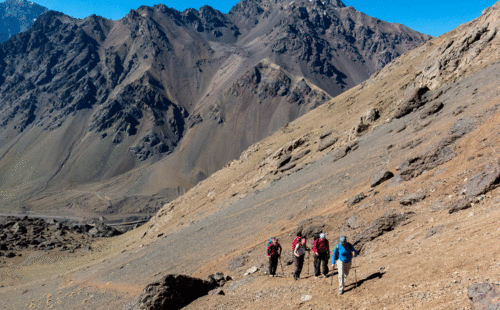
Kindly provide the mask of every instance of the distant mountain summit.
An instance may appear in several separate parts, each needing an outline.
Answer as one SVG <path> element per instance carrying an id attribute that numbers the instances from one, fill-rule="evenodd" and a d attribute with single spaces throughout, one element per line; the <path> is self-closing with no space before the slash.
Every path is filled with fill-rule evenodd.
<path id="1" fill-rule="evenodd" d="M 94 191 L 104 182 L 111 182 L 106 188 L 114 192 L 106 197 L 140 197 L 114 204 L 105 212 L 120 212 L 132 203 L 145 206 L 140 200 L 149 195 L 173 198 L 218 170 L 251 145 L 335 96 L 365 80 L 393 59 L 431 38 L 401 25 L 388 23 L 368 16 L 338 1 L 301 1 L 243 0 L 226 15 L 208 6 L 180 12 L 161 4 L 153 7 L 143 6 L 114 22 L 94 15 L 84 19 L 77 19 L 51 11 L 40 16 L 29 30 L 13 37 L 0 46 L 0 172 L 4 177 L 0 183 L 0 192 L 9 193 L 9 197 L 34 197 L 48 190 L 64 195 L 80 185 L 93 183 L 96 187 L 88 193 L 93 199 L 85 199 L 86 191 L 79 191 L 82 197 L 75 206 L 95 209 L 108 208 L 107 200 L 95 199 Z M 144 171 L 133 177 L 128 174 L 133 172 Z M 57 203 L 67 204 L 61 196 Z"/>
<path id="2" fill-rule="evenodd" d="M 0 43 L 5 41 L 19 32 L 26 31 L 33 24 L 37 17 L 48 10 L 48 8 L 39 5 L 33 2 L 24 0 L 7 0 L 4 2 L 0 3 Z"/>

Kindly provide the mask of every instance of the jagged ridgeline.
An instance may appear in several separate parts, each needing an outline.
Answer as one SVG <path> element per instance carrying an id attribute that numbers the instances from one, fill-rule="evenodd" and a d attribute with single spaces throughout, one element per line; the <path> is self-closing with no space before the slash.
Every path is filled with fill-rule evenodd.
<path id="1" fill-rule="evenodd" d="M 138 212 L 139 198 L 124 201 L 123 197 L 157 194 L 157 198 L 173 198 L 207 177 L 241 154 L 247 147 L 338 94 L 360 83 L 396 57 L 430 38 L 401 25 L 387 23 L 368 16 L 338 1 L 263 1 L 243 0 L 226 15 L 208 6 L 180 12 L 162 5 L 137 8 L 120 20 L 112 21 L 94 15 L 84 19 L 77 19 L 52 11 L 42 14 L 28 31 L 16 35 L 0 46 L 0 194 L 5 202 L 22 197 L 23 204 L 35 208 L 48 203 L 47 195 L 57 197 L 56 204 L 79 208 L 99 212 Z M 109 198 L 95 197 L 94 193 L 101 191 Z"/>
<path id="2" fill-rule="evenodd" d="M 31 27 L 38 16 L 43 13 L 48 11 L 48 8 L 39 5 L 33 2 L 24 0 L 6 0 L 0 4 L 0 43 L 4 42 L 14 35 L 20 32 L 25 31 Z"/>

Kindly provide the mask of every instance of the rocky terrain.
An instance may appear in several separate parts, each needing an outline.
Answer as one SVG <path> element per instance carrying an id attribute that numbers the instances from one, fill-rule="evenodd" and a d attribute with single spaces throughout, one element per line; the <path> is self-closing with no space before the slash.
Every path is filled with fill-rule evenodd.
<path id="1" fill-rule="evenodd" d="M 0 25 L 0 43 L 7 41 L 11 37 L 30 28 L 39 15 L 48 11 L 48 8 L 39 5 L 33 2 L 24 0 L 6 0 L 0 4 L 0 14 L 1 18 Z"/>
<path id="2" fill-rule="evenodd" d="M 26 255 L 26 251 L 48 251 L 52 250 L 67 251 L 73 253 L 79 249 L 91 250 L 91 244 L 95 238 L 110 237 L 116 236 L 122 234 L 122 232 L 101 222 L 94 225 L 85 224 L 83 225 L 67 225 L 53 220 L 44 221 L 43 219 L 31 218 L 26 216 L 22 218 L 8 217 L 0 218 L 0 257 L 10 258 L 18 256 Z"/>
<path id="3" fill-rule="evenodd" d="M 143 6 L 114 22 L 94 15 L 80 20 L 52 11 L 41 15 L 29 30 L 13 37 L 0 46 L 0 193 L 1 212 L 37 214 L 60 213 L 66 216 L 152 215 L 163 206 L 236 158 L 252 144 L 266 137 L 281 127 L 363 81 L 398 56 L 431 38 L 400 25 L 387 23 L 368 16 L 340 2 L 302 1 L 291 3 L 284 1 L 242 1 L 226 15 L 208 6 L 180 12 L 162 5 L 151 7 Z"/>
<path id="4" fill-rule="evenodd" d="M 500 143 L 500 45 L 500 1 L 477 18 L 398 57 L 369 79 L 282 127 L 271 135 L 249 147 L 241 155 L 176 199 L 164 205 L 147 224 L 119 236 L 99 239 L 92 243 L 93 252 L 83 254 L 35 253 L 12 258 L 0 268 L 0 305 L 6 308 L 101 309 L 156 309 L 154 301 L 186 309 L 265 309 L 271 305 L 276 309 L 492 309 L 499 308 L 500 266 L 499 229 L 500 207 L 500 165 L 498 147 Z M 344 295 L 336 295 L 336 279 L 312 277 L 312 259 L 307 257 L 300 281 L 291 278 L 290 254 L 291 243 L 298 230 L 309 236 L 323 230 L 333 247 L 342 234 L 360 250 L 360 256 L 355 258 Z M 265 249 L 270 236 L 277 237 L 285 250 L 275 278 L 267 276 Z M 199 296 L 186 296 L 185 285 L 200 285 Z M 336 277 L 336 270 L 328 275 Z"/>

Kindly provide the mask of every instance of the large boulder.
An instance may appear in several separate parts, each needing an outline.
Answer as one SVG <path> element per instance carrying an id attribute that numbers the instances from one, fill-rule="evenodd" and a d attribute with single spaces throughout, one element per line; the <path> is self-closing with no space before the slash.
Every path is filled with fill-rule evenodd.
<path id="1" fill-rule="evenodd" d="M 475 175 L 469 180 L 465 184 L 462 191 L 465 193 L 466 198 L 472 198 L 482 194 L 484 194 L 492 189 L 500 183 L 500 168 L 497 164 L 493 165 L 489 164 L 485 169 L 485 170 Z"/>
<path id="2" fill-rule="evenodd" d="M 396 111 L 394 115 L 395 118 L 400 118 L 412 112 L 416 109 L 425 104 L 425 100 L 423 100 L 423 96 L 430 90 L 426 85 L 422 87 L 416 88 L 408 93 L 403 99 L 401 103 Z"/>
<path id="3" fill-rule="evenodd" d="M 472 284 L 468 289 L 468 297 L 471 303 L 472 310 L 496 310 L 500 309 L 500 286 L 492 284 L 486 283 Z"/>
<path id="4" fill-rule="evenodd" d="M 373 221 L 368 228 L 361 233 L 358 237 L 353 244 L 360 253 L 364 249 L 365 244 L 373 240 L 387 232 L 394 230 L 396 226 L 412 217 L 415 214 L 412 212 L 398 213 L 394 210 L 389 210 L 382 216 Z"/>
<path id="5" fill-rule="evenodd" d="M 375 108 L 371 108 L 363 113 L 361 117 L 361 122 L 365 124 L 371 124 L 377 120 L 380 116 L 379 111 Z"/>
<path id="6" fill-rule="evenodd" d="M 391 172 L 386 170 L 381 170 L 383 171 L 380 171 L 371 178 L 370 183 L 370 184 L 372 188 L 377 186 L 386 181 L 392 178 L 395 175 Z"/>
<path id="7" fill-rule="evenodd" d="M 130 304 L 126 305 L 122 310 L 154 310 L 167 309 L 175 310 L 183 308 L 193 301 L 200 297 L 208 294 L 212 290 L 216 288 L 217 284 L 184 275 L 171 275 L 173 274 L 164 276 L 164 277 L 147 285 L 143 293 Z"/>

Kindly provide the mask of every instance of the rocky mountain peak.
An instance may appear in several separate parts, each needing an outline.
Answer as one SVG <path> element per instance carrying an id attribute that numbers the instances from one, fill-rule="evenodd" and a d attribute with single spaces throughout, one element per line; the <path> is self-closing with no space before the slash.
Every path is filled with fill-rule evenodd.
<path id="1" fill-rule="evenodd" d="M 33 2 L 24 0 L 7 0 L 4 2 L 0 3 L 0 43 L 5 41 L 16 34 L 27 30 L 33 23 L 39 15 L 49 10 L 48 9 Z"/>

